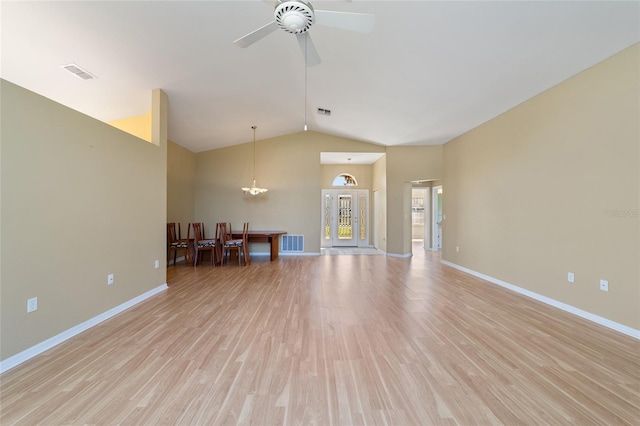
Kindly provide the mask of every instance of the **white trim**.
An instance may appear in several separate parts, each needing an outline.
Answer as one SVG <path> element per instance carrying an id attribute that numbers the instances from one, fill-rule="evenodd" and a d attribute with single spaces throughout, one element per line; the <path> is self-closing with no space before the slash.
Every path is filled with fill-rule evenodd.
<path id="1" fill-rule="evenodd" d="M 175 264 L 177 264 L 177 263 L 185 260 L 185 256 L 180 256 L 182 257 L 177 257 L 176 260 Z M 174 265 L 174 264 L 171 258 L 170 260 L 169 258 L 168 262 L 169 266 Z"/>
<path id="2" fill-rule="evenodd" d="M 5 372 L 69 339 L 110 318 L 168 288 L 167 284 L 165 283 L 101 314 L 33 346 L 15 355 L 4 360 L 0 361 L 0 374 Z"/>
<path id="3" fill-rule="evenodd" d="M 412 253 L 402 254 L 388 253 L 387 251 L 386 256 L 400 258 L 408 258 L 413 256 L 413 254 Z"/>
<path id="4" fill-rule="evenodd" d="M 517 286 L 470 269 L 441 259 L 441 263 L 489 282 L 495 284 L 544 303 L 580 317 L 640 340 L 640 331 L 622 324 L 610 320 L 561 302 Z"/>
<path id="5" fill-rule="evenodd" d="M 277 257 L 298 256 L 318 256 L 322 253 L 312 252 L 279 252 Z M 270 257 L 270 252 L 251 252 L 250 250 L 250 256 L 253 257 L 253 256 L 258 257 Z"/>
<path id="6" fill-rule="evenodd" d="M 279 252 L 277 257 L 298 256 L 318 256 L 322 253 L 314 252 Z M 251 252 L 250 250 L 250 257 L 270 257 L 270 252 Z"/>

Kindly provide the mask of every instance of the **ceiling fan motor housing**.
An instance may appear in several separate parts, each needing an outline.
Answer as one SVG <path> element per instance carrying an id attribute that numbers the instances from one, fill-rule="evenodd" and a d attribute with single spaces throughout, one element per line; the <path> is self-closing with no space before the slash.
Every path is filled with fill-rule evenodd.
<path id="1" fill-rule="evenodd" d="M 298 34 L 307 32 L 311 27 L 314 22 L 314 13 L 311 4 L 307 2 L 299 0 L 283 0 L 276 7 L 274 15 L 275 15 L 275 20 L 278 26 L 289 33 Z"/>

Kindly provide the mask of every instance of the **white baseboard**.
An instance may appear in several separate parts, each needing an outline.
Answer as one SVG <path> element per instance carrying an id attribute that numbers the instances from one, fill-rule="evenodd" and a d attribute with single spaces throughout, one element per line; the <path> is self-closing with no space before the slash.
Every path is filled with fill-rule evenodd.
<path id="1" fill-rule="evenodd" d="M 442 259 L 441 263 L 449 266 L 489 282 L 500 286 L 531 298 L 562 310 L 627 335 L 640 340 L 640 330 L 635 329 L 599 316 L 545 296 L 478 272 L 470 269 L 450 262 Z"/>
<path id="2" fill-rule="evenodd" d="M 152 296 L 168 288 L 167 284 L 165 283 L 101 314 L 52 337 L 0 362 L 0 374 L 40 354 L 90 328 L 120 313 Z"/>
<path id="3" fill-rule="evenodd" d="M 182 257 L 177 257 L 175 263 L 176 265 L 179 262 L 185 261 L 185 256 L 180 256 Z M 168 263 L 169 266 L 174 264 L 174 263 L 171 258 L 170 260 L 169 258 Z"/>
<path id="4" fill-rule="evenodd" d="M 279 252 L 278 256 L 280 257 L 293 256 L 319 256 L 320 254 L 321 253 L 303 252 Z M 270 252 L 250 252 L 250 256 L 261 257 L 268 257 L 270 256 Z"/>
<path id="5" fill-rule="evenodd" d="M 408 258 L 413 256 L 413 254 L 411 253 L 404 254 L 388 253 L 387 251 L 386 256 L 400 258 Z"/>

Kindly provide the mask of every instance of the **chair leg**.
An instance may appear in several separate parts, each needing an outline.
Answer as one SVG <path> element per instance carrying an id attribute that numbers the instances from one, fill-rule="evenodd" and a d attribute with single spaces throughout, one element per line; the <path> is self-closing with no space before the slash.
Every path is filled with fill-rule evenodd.
<path id="1" fill-rule="evenodd" d="M 243 249 L 245 264 L 245 266 L 250 265 L 251 261 L 250 263 L 249 251 L 248 246 L 243 245 Z"/>

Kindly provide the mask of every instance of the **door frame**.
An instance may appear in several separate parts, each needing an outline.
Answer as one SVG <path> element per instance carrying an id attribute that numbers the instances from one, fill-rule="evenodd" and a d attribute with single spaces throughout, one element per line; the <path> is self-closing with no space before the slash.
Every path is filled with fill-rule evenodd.
<path id="1" fill-rule="evenodd" d="M 437 216 L 439 207 L 438 202 L 438 194 L 439 190 L 442 191 L 442 185 L 432 186 L 432 202 L 431 206 L 432 218 L 432 250 L 437 251 L 441 251 L 442 249 L 441 245 L 442 239 L 442 227 L 438 228 L 438 220 Z M 438 244 L 438 236 L 440 239 L 440 247 Z M 440 220 L 444 219 L 444 217 Z"/>
<path id="2" fill-rule="evenodd" d="M 371 247 L 370 199 L 369 190 L 363 189 L 323 189 L 321 197 L 321 248 L 342 247 Z M 357 212 L 354 216 L 354 240 L 353 245 L 336 244 L 337 238 L 337 196 L 343 193 L 353 194 L 354 198 L 354 204 L 353 209 Z M 327 196 L 330 197 L 330 237 L 328 240 L 325 236 L 326 217 L 325 214 Z M 365 239 L 360 239 L 360 227 L 362 219 L 360 213 L 360 205 L 361 197 L 364 197 L 364 209 Z"/>

